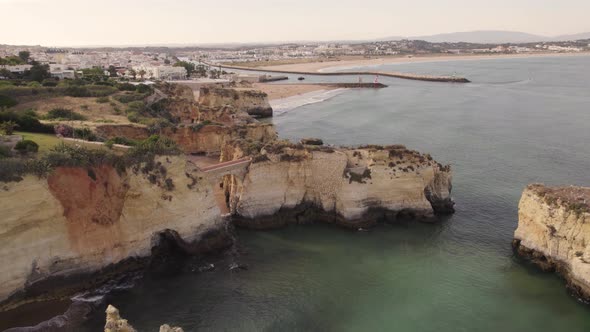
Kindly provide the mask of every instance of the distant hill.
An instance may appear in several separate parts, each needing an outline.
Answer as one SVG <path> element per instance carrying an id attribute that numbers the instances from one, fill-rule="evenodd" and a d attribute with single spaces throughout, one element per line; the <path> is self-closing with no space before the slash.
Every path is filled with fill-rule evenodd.
<path id="1" fill-rule="evenodd" d="M 540 42 L 549 40 L 548 37 L 526 33 L 511 31 L 495 31 L 491 30 L 489 31 L 476 31 L 462 32 L 448 33 L 426 36 L 411 37 L 410 39 L 425 40 L 425 41 L 438 43 L 443 42 L 459 42 L 482 43 L 491 43 L 495 44 L 500 43 L 517 43 Z"/>
<path id="2" fill-rule="evenodd" d="M 590 39 L 590 32 L 586 32 L 586 33 L 573 34 L 569 35 L 562 35 L 551 38 L 552 40 L 559 41 L 579 40 L 584 39 Z"/>
<path id="3" fill-rule="evenodd" d="M 482 30 L 480 31 L 474 31 L 447 33 L 423 36 L 401 37 L 397 36 L 393 37 L 379 39 L 379 41 L 407 39 L 414 40 L 422 40 L 435 43 L 448 42 L 456 43 L 457 42 L 482 43 L 498 44 L 503 43 L 526 43 L 552 41 L 564 41 L 586 39 L 590 39 L 590 32 L 577 34 L 553 36 L 546 36 L 538 35 L 515 31 L 489 30 Z"/>

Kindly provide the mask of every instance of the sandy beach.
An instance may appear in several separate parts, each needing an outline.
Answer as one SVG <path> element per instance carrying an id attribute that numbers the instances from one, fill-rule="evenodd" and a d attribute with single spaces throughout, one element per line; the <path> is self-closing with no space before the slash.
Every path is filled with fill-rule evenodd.
<path id="1" fill-rule="evenodd" d="M 253 89 L 260 90 L 268 94 L 268 100 L 275 100 L 282 99 L 294 96 L 307 94 L 311 92 L 320 91 L 324 91 L 333 90 L 337 88 L 325 85 L 307 84 L 277 84 L 257 83 L 253 83 Z"/>
<path id="2" fill-rule="evenodd" d="M 478 55 L 460 55 L 418 56 L 406 57 L 387 57 L 367 59 L 342 60 L 330 61 L 301 63 L 281 65 L 276 65 L 257 67 L 260 69 L 276 70 L 298 72 L 327 72 L 354 67 L 375 66 L 380 65 L 400 63 L 440 62 L 445 61 L 471 60 L 494 59 L 500 59 L 540 57 L 563 56 L 590 56 L 589 52 L 582 52 L 580 53 L 538 53 L 516 54 L 500 54 Z"/>

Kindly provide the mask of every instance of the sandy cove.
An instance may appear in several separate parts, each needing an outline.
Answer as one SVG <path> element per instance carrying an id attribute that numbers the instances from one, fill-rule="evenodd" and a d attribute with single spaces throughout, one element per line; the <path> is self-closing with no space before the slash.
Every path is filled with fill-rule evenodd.
<path id="1" fill-rule="evenodd" d="M 268 96 L 268 100 L 277 100 L 299 95 L 303 95 L 312 92 L 333 90 L 337 88 L 337 87 L 315 84 L 276 84 L 258 83 L 254 83 L 253 86 L 254 89 L 264 91 Z"/>
<path id="2" fill-rule="evenodd" d="M 528 58 L 533 57 L 577 56 L 590 56 L 590 52 L 582 52 L 578 53 L 541 53 L 519 54 L 504 54 L 482 55 L 450 55 L 430 56 L 396 57 L 387 57 L 367 59 L 342 60 L 315 62 L 300 63 L 280 65 L 276 65 L 257 67 L 257 69 L 277 70 L 299 72 L 329 72 L 335 70 L 356 67 L 374 66 L 390 64 L 403 63 L 441 62 L 446 61 L 471 60 L 496 59 Z"/>

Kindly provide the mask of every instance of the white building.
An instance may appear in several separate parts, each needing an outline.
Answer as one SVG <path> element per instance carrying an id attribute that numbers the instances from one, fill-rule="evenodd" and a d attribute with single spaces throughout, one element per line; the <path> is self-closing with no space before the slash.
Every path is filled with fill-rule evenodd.
<path id="1" fill-rule="evenodd" d="M 144 78 L 148 78 L 160 80 L 181 80 L 187 78 L 187 70 L 183 67 L 161 66 L 149 66 L 141 65 L 139 66 L 134 66 L 133 68 L 136 72 L 138 77 L 141 77 L 140 72 L 145 71 Z"/>
<path id="2" fill-rule="evenodd" d="M 0 69 L 6 69 L 12 73 L 18 74 L 22 74 L 27 70 L 28 70 L 33 66 L 29 65 L 0 65 Z"/>
<path id="3" fill-rule="evenodd" d="M 50 73 L 52 77 L 60 79 L 68 78 L 69 79 L 74 79 L 76 75 L 74 70 L 68 69 L 65 65 L 59 64 L 49 64 L 50 69 Z"/>

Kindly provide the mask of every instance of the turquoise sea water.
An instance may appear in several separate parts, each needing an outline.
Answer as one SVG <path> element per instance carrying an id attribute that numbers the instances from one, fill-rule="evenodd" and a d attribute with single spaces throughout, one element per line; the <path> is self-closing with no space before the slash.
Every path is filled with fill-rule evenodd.
<path id="1" fill-rule="evenodd" d="M 200 273 L 189 267 L 186 272 L 169 278 L 147 279 L 131 290 L 120 293 L 109 300 L 141 331 L 156 330 L 161 323 L 177 324 L 187 331 L 567 331 L 590 331 L 590 307 L 579 303 L 566 292 L 563 282 L 555 275 L 542 273 L 514 257 L 511 248 L 512 236 L 517 224 L 517 205 L 522 189 L 530 182 L 544 182 L 551 185 L 572 184 L 590 186 L 590 57 L 549 57 L 542 58 L 444 62 L 385 66 L 377 69 L 465 76 L 472 80 L 471 84 L 443 84 L 382 78 L 389 88 L 378 90 L 351 90 L 322 103 L 305 106 L 285 113 L 273 119 L 281 136 L 286 138 L 321 137 L 329 144 L 399 143 L 420 151 L 430 153 L 439 161 L 452 164 L 454 171 L 454 196 L 458 212 L 438 224 L 409 223 L 397 225 L 383 225 L 367 232 L 352 232 L 324 225 L 296 226 L 277 231 L 259 232 L 239 230 L 235 258 L 249 269 L 230 273 L 227 260 L 215 261 L 216 271 Z M 99 312 L 86 325 L 88 331 L 100 330 L 105 315 Z M 308 77 L 307 81 L 348 81 L 357 79 L 344 77 L 322 78 Z"/>

